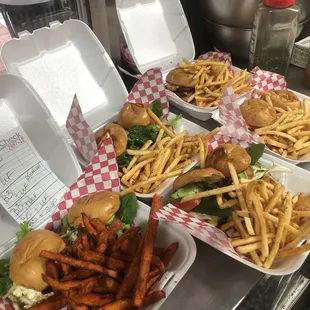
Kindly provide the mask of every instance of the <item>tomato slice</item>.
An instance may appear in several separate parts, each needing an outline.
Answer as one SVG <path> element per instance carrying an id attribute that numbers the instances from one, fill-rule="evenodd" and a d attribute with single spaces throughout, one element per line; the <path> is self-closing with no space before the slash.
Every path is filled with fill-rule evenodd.
<path id="1" fill-rule="evenodd" d="M 180 209 L 187 212 L 193 209 L 199 205 L 201 201 L 201 199 L 195 199 L 181 203 L 181 200 L 183 199 L 177 199 L 173 201 L 172 200 L 171 204 Z"/>

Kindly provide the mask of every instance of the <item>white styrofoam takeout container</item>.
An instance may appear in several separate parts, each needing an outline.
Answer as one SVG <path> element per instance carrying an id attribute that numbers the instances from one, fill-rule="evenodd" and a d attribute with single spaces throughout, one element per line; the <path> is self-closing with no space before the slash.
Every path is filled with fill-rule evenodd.
<path id="1" fill-rule="evenodd" d="M 163 304 L 170 294 L 180 281 L 194 262 L 196 255 L 196 245 L 193 239 L 188 232 L 176 224 L 160 222 L 159 225 L 156 241 L 156 246 L 165 248 L 175 242 L 179 243 L 178 249 L 171 261 L 167 267 L 167 270 L 160 282 L 157 288 L 165 291 L 166 297 L 158 302 L 143 309 L 148 310 L 157 310 Z M 139 202 L 139 206 L 137 216 L 134 221 L 135 225 L 140 226 L 144 231 L 149 216 L 150 208 L 142 202 Z M 10 258 L 12 248 L 0 256 L 0 258 Z"/>
<path id="2" fill-rule="evenodd" d="M 1 51 L 1 56 L 6 69 L 10 73 L 21 76 L 27 80 L 39 94 L 54 118 L 63 131 L 64 136 L 71 140 L 65 126 L 66 121 L 75 93 L 78 98 L 85 119 L 91 128 L 95 130 L 105 123 L 110 117 L 121 109 L 126 100 L 128 93 L 122 80 L 109 56 L 100 42 L 90 28 L 81 21 L 72 19 L 61 23 L 57 21 L 50 23 L 50 28 L 46 27 L 36 30 L 31 34 L 26 31 L 19 34 L 20 38 L 11 40 L 4 44 Z"/>
<path id="3" fill-rule="evenodd" d="M 180 133 L 186 129 L 187 135 L 196 135 L 202 132 L 207 133 L 209 132 L 202 127 L 191 122 L 183 118 L 178 121 L 178 126 L 175 132 L 176 134 Z M 168 179 L 159 185 L 154 192 L 146 194 L 138 193 L 136 191 L 136 196 L 144 200 L 151 200 L 155 192 L 159 194 L 164 197 L 166 197 L 170 191 L 173 183 L 176 177 Z M 191 164 L 183 171 L 185 172 L 191 168 L 199 162 L 199 154 L 193 158 Z M 76 154 L 78 157 L 79 162 L 81 163 L 84 168 L 87 164 L 77 152 Z M 169 112 L 168 120 L 175 118 L 176 114 Z M 108 122 L 112 122 L 117 120 L 117 116 L 111 118 Z"/>
<path id="4" fill-rule="evenodd" d="M 303 155 L 300 159 L 296 160 L 286 158 L 270 150 L 266 147 L 265 151 L 275 156 L 291 163 L 292 164 L 296 165 L 300 163 L 310 163 L 310 153 Z M 302 103 L 304 99 L 308 100 L 309 112 L 310 110 L 310 97 L 290 89 L 288 90 L 293 91 Z M 220 118 L 219 114 L 219 110 L 218 110 L 213 113 L 212 118 L 221 124 L 223 124 Z M 246 97 L 241 97 L 243 98 L 237 98 L 237 101 L 240 106 L 244 101 L 245 101 Z"/>
<path id="5" fill-rule="evenodd" d="M 138 70 L 142 74 L 151 68 L 158 67 L 162 69 L 164 82 L 168 73 L 177 66 L 178 63 L 183 61 L 183 57 L 190 61 L 194 61 L 195 55 L 195 48 L 189 26 L 181 4 L 179 0 L 172 0 L 168 1 L 162 0 L 133 0 L 129 1 L 121 0 L 117 0 L 116 5 L 118 17 L 129 52 Z M 188 103 L 181 99 L 176 97 L 173 93 L 167 90 L 167 95 L 169 102 L 195 118 L 205 121 L 211 118 L 213 112 L 217 110 L 217 107 L 199 107 Z M 240 69 L 234 67 L 235 71 Z"/>
<path id="6" fill-rule="evenodd" d="M 279 158 L 277 158 L 269 154 L 264 153 L 258 161 L 265 167 L 269 167 L 275 164 L 279 166 L 285 167 L 290 169 L 292 171 L 290 173 L 278 172 L 274 172 L 270 174 L 282 184 L 284 185 L 286 190 L 294 194 L 294 195 L 303 192 L 310 195 L 310 172 L 302 168 L 298 167 Z M 279 276 L 290 274 L 294 272 L 299 269 L 306 259 L 309 254 L 309 251 L 289 258 L 275 259 L 273 266 L 269 269 L 264 268 L 258 266 L 252 262 L 232 252 L 226 251 L 228 252 L 221 251 L 220 248 L 216 247 L 216 244 L 208 243 L 209 245 L 214 247 L 220 251 L 243 264 L 255 269 L 261 272 L 272 275 Z M 173 194 L 171 190 L 169 194 Z"/>
<path id="7" fill-rule="evenodd" d="M 42 100 L 28 82 L 20 77 L 8 74 L 2 74 L 0 77 L 0 136 L 20 125 L 26 133 L 42 159 L 47 162 L 50 168 L 65 185 L 69 187 L 81 174 L 81 168 L 67 140 L 62 137 L 62 134 Z M 16 241 L 15 234 L 19 230 L 19 226 L 7 212 L 4 208 L 0 207 L 0 254 L 11 246 Z M 47 221 L 51 214 L 47 214 L 43 221 Z"/>

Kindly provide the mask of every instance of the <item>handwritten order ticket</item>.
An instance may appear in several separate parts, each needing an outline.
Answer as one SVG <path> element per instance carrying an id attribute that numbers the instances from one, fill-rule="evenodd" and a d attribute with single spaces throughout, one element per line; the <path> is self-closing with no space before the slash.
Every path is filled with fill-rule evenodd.
<path id="1" fill-rule="evenodd" d="M 29 139 L 21 127 L 17 127 L 4 135 L 0 136 L 0 203 L 6 210 L 19 224 L 28 221 L 32 227 L 35 227 L 52 214 L 66 190 L 65 186 L 50 169 L 47 163 L 42 160 Z"/>

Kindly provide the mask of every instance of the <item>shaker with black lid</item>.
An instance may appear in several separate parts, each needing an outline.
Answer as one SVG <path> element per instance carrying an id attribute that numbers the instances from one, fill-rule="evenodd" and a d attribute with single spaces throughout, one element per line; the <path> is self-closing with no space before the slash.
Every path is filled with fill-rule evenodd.
<path id="1" fill-rule="evenodd" d="M 295 0 L 263 0 L 263 2 L 258 5 L 256 12 L 252 31 L 252 35 L 250 44 L 249 61 L 249 70 L 252 70 L 256 65 L 262 69 L 278 73 L 285 76 L 289 65 L 296 37 L 298 24 L 299 12 L 299 8 L 295 4 Z"/>

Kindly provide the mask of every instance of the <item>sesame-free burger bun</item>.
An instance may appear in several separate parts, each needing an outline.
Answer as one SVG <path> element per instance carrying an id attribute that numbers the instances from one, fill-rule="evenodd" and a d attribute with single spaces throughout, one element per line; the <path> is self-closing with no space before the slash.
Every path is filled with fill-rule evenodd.
<path id="1" fill-rule="evenodd" d="M 249 126 L 253 128 L 259 128 L 271 125 L 275 122 L 277 118 L 277 114 L 275 108 L 270 105 L 265 101 L 261 99 L 249 99 L 244 102 L 240 107 L 241 112 L 244 119 L 248 125 Z"/>
<path id="2" fill-rule="evenodd" d="M 181 175 L 176 178 L 173 184 L 173 190 L 175 191 L 190 184 L 201 182 L 205 183 L 209 185 L 216 183 L 225 178 L 225 177 L 221 172 L 216 170 L 212 168 L 207 168 L 203 169 L 199 169 L 190 171 Z"/>
<path id="3" fill-rule="evenodd" d="M 229 173 L 228 163 L 233 164 L 235 168 L 237 173 L 239 173 L 245 170 L 250 166 L 251 162 L 251 158 L 245 149 L 238 145 L 234 144 L 230 144 L 226 143 L 214 149 L 212 153 L 208 155 L 206 162 L 206 166 L 216 169 L 222 173 L 226 177 L 230 177 L 230 171 Z"/>
<path id="4" fill-rule="evenodd" d="M 42 291 L 49 286 L 42 279 L 42 275 L 46 270 L 45 265 L 46 259 L 40 256 L 41 251 L 45 250 L 59 253 L 65 248 L 65 244 L 61 237 L 52 231 L 44 230 L 36 230 L 27 234 L 16 246 L 13 251 L 10 262 L 10 277 L 13 282 L 21 286 L 38 291 Z"/>
<path id="5" fill-rule="evenodd" d="M 187 87 L 191 87 L 193 88 L 198 84 L 199 80 L 199 77 L 198 79 L 194 79 L 194 74 L 186 72 L 181 68 L 176 68 L 169 72 L 166 78 L 166 82 L 172 84 L 179 86 Z"/>
<path id="6" fill-rule="evenodd" d="M 292 91 L 286 90 L 274 90 L 271 95 L 270 98 L 274 107 L 283 108 L 281 109 L 287 110 L 287 107 L 293 110 L 296 109 L 300 109 L 300 101 L 298 97 Z"/>
<path id="7" fill-rule="evenodd" d="M 139 125 L 143 126 L 147 126 L 151 124 L 151 119 L 147 111 L 147 108 L 142 104 L 126 103 L 123 107 L 119 113 L 118 118 L 118 124 L 120 125 L 124 128 L 129 129 L 134 126 Z"/>
<path id="8" fill-rule="evenodd" d="M 121 126 L 117 124 L 113 123 L 109 123 L 95 133 L 95 137 L 97 145 L 99 146 L 101 145 L 101 141 L 105 139 L 107 136 L 108 132 L 113 142 L 114 151 L 115 151 L 117 157 L 124 153 L 127 147 L 127 143 L 128 139 L 127 134 L 124 128 Z"/>
<path id="9" fill-rule="evenodd" d="M 82 217 L 81 213 L 85 213 L 88 217 L 93 218 L 99 218 L 102 222 L 106 222 L 117 212 L 120 207 L 120 200 L 119 196 L 115 193 L 107 191 L 103 191 L 85 196 L 80 199 L 76 202 L 73 205 L 69 210 L 68 215 L 68 221 L 70 225 L 76 228 L 82 223 Z"/>

